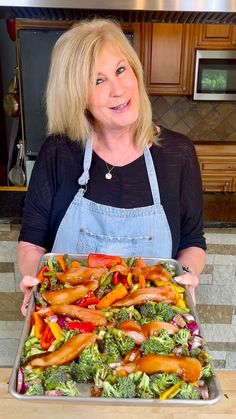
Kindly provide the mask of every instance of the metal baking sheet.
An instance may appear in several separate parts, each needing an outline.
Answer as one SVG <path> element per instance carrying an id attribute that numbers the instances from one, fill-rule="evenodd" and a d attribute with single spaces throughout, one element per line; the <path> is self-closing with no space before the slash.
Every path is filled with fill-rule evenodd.
<path id="1" fill-rule="evenodd" d="M 35 301 L 34 294 L 38 287 L 34 287 L 31 300 L 27 312 L 18 348 L 9 383 L 8 390 L 11 395 L 17 399 L 27 401 L 41 400 L 42 402 L 49 401 L 47 402 L 53 401 L 74 402 L 79 404 L 83 404 L 116 405 L 124 406 L 128 405 L 145 406 L 201 406 L 211 405 L 219 402 L 222 396 L 222 390 L 218 379 L 216 375 L 210 378 L 207 383 L 209 391 L 209 399 L 205 400 L 194 400 L 172 399 L 163 400 L 155 399 L 138 399 L 140 398 L 126 399 L 95 397 L 90 397 L 90 385 L 84 384 L 80 384 L 80 396 L 76 397 L 70 397 L 34 396 L 28 396 L 17 393 L 17 378 L 20 365 L 20 361 L 25 341 L 27 339 L 30 329 L 31 314 L 34 310 L 35 306 Z M 176 276 L 183 274 L 182 268 L 178 262 L 174 259 L 152 258 L 142 258 L 144 262 L 149 265 L 153 265 L 161 262 L 165 262 L 176 271 Z M 199 326 L 201 336 L 203 336 L 205 342 L 206 342 L 196 310 L 189 292 L 185 290 L 186 303 Z M 43 256 L 39 265 L 38 270 L 44 265 L 48 258 L 57 256 L 60 253 L 48 253 Z M 68 254 L 68 257 L 86 262 L 88 255 Z M 204 345 L 204 350 L 208 352 L 207 344 Z"/>

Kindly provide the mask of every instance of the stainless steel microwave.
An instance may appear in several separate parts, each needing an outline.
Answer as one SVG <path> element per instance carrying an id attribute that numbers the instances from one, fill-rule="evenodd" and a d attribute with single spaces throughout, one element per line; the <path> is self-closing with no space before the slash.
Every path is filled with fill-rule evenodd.
<path id="1" fill-rule="evenodd" d="M 194 85 L 194 89 L 193 100 L 205 100 L 212 101 L 210 100 L 235 101 L 236 99 L 236 50 L 221 51 L 217 50 L 196 50 L 196 57 L 195 74 Z"/>

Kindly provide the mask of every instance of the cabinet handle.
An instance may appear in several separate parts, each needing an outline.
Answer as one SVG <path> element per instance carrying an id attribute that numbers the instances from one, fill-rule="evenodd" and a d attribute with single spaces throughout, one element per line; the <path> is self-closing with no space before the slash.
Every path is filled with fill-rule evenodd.
<path id="1" fill-rule="evenodd" d="M 184 92 L 188 89 L 184 86 L 182 89 Z"/>
<path id="2" fill-rule="evenodd" d="M 228 166 L 228 169 L 232 170 L 236 170 L 236 166 Z"/>

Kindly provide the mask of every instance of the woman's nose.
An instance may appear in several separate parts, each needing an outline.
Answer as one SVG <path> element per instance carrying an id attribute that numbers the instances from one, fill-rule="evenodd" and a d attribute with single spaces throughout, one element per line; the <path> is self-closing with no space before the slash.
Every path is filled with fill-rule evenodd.
<path id="1" fill-rule="evenodd" d="M 113 96 L 122 96 L 124 92 L 124 88 L 122 84 L 118 78 L 115 78 L 110 81 L 110 95 Z"/>

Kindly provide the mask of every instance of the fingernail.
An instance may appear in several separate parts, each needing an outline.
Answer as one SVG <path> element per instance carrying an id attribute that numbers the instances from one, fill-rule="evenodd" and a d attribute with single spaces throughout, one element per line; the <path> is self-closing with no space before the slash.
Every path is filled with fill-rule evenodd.
<path id="1" fill-rule="evenodd" d="M 39 284 L 39 280 L 35 278 L 35 280 L 34 278 L 32 282 L 33 284 L 34 285 L 38 285 Z"/>

